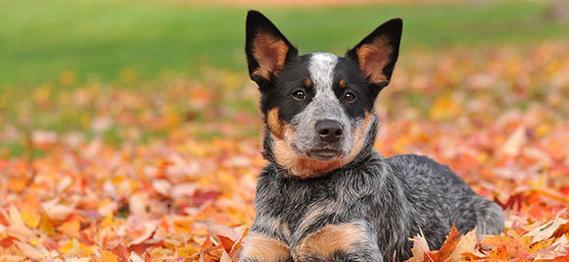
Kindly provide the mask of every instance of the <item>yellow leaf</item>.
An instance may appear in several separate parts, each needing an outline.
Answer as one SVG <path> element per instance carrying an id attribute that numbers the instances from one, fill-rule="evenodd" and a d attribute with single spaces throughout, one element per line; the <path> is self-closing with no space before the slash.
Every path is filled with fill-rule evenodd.
<path id="1" fill-rule="evenodd" d="M 186 258 L 188 258 L 197 253 L 201 250 L 199 249 L 201 248 L 189 245 L 185 245 L 187 246 L 180 247 L 176 247 L 176 253 L 180 256 Z"/>
<path id="2" fill-rule="evenodd" d="M 114 217 L 112 213 L 110 214 L 109 214 L 103 217 L 103 219 L 101 223 L 101 226 L 106 227 L 106 226 L 110 226 L 112 225 L 114 221 Z"/>
<path id="3" fill-rule="evenodd" d="M 451 119 L 457 117 L 461 113 L 462 109 L 459 103 L 455 101 L 452 96 L 448 95 L 437 98 L 434 104 L 430 111 L 430 118 L 437 120 L 446 120 Z"/>
<path id="4" fill-rule="evenodd" d="M 28 228 L 25 224 L 19 211 L 15 206 L 10 206 L 8 213 L 8 217 L 9 226 L 6 230 L 6 234 L 20 240 L 32 239 L 35 235 L 33 231 Z"/>
<path id="5" fill-rule="evenodd" d="M 99 261 L 102 262 L 118 262 L 120 258 L 113 253 L 111 251 L 103 250 L 101 253 L 101 257 Z"/>
<path id="6" fill-rule="evenodd" d="M 21 214 L 22 219 L 25 225 L 31 228 L 37 228 L 39 225 L 41 220 L 41 216 L 40 214 L 36 212 L 22 211 Z"/>
<path id="7" fill-rule="evenodd" d="M 529 253 L 532 254 L 534 254 L 538 252 L 551 246 L 556 239 L 552 238 L 538 242 L 531 246 L 530 250 L 529 248 Z"/>
<path id="8" fill-rule="evenodd" d="M 35 238 L 28 241 L 28 242 L 33 245 L 38 246 L 42 245 L 41 244 L 41 239 L 37 238 Z"/>
<path id="9" fill-rule="evenodd" d="M 56 234 L 56 231 L 54 226 L 51 220 L 46 216 L 41 216 L 41 221 L 39 227 L 39 229 L 47 234 L 47 235 L 52 236 Z"/>
<path id="10" fill-rule="evenodd" d="M 78 239 L 71 239 L 73 240 L 69 241 L 65 244 L 59 248 L 59 250 L 61 253 L 69 256 L 78 255 L 80 254 L 80 243 L 76 240 Z"/>

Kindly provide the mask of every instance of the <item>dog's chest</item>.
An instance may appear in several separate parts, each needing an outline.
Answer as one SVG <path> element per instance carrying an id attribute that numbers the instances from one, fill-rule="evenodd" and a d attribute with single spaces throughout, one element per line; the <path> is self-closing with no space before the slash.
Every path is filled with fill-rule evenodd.
<path id="1" fill-rule="evenodd" d="M 321 178 L 305 180 L 281 178 L 276 178 L 259 181 L 267 185 L 260 185 L 257 197 L 257 212 L 266 213 L 271 217 L 276 218 L 288 227 L 291 232 L 304 230 L 316 223 L 326 221 L 330 222 L 339 221 L 352 217 L 365 216 L 364 210 L 369 210 L 370 206 L 378 202 L 380 183 L 377 174 L 369 173 L 369 169 L 354 168 L 336 172 Z"/>

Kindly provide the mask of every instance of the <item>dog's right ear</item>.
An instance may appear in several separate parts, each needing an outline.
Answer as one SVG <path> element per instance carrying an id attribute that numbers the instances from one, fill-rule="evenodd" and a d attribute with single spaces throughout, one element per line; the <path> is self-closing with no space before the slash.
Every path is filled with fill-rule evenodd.
<path id="1" fill-rule="evenodd" d="M 246 20 L 246 40 L 245 49 L 247 57 L 249 73 L 252 80 L 256 82 L 260 85 L 270 81 L 283 70 L 287 60 L 298 55 L 298 51 L 284 36 L 271 21 L 258 11 L 252 10 L 248 12 Z"/>
<path id="2" fill-rule="evenodd" d="M 366 37 L 357 45 L 346 53 L 346 56 L 355 60 L 359 65 L 361 73 L 369 80 L 371 84 L 377 86 L 381 89 L 389 84 L 398 55 L 401 39 L 403 24 L 402 19 L 396 18 L 388 21 L 382 24 Z"/>

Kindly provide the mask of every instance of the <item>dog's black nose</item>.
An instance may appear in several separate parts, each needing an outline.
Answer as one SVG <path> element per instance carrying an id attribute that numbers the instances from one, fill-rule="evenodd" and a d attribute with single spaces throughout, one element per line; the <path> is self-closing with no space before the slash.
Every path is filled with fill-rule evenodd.
<path id="1" fill-rule="evenodd" d="M 331 143 L 339 141 L 342 137 L 343 133 L 343 129 L 341 124 L 338 122 L 334 120 L 321 120 L 316 123 L 316 130 L 318 133 L 321 140 L 326 142 Z"/>

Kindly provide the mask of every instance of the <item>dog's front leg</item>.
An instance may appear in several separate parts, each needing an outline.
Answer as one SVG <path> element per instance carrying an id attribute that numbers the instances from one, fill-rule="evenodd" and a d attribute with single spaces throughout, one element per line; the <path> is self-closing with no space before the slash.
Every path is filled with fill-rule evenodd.
<path id="1" fill-rule="evenodd" d="M 258 215 L 250 231 L 244 240 L 244 245 L 240 255 L 240 262 L 292 262 L 289 245 L 284 242 L 291 235 L 287 225 L 276 218 L 270 218 L 262 215 Z"/>
<path id="2" fill-rule="evenodd" d="M 320 229 L 307 235 L 293 247 L 293 252 L 294 260 L 300 262 L 314 262 L 318 261 L 335 262 L 372 262 L 383 261 L 383 257 L 378 248 L 375 233 L 370 231 L 365 225 L 365 223 L 353 222 L 354 223 L 336 224 L 330 224 L 326 225 Z"/>
<path id="3" fill-rule="evenodd" d="M 251 232 L 245 240 L 245 244 L 242 251 L 239 262 L 292 262 L 292 259 L 290 255 L 289 247 L 285 244 L 278 240 L 259 233 Z"/>

